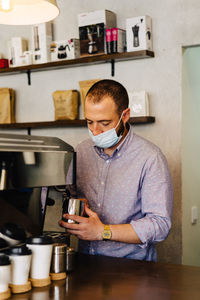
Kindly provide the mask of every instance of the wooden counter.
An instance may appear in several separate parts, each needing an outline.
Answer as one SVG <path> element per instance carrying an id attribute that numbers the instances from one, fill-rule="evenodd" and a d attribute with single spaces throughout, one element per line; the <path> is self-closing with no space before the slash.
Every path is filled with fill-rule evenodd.
<path id="1" fill-rule="evenodd" d="M 64 299 L 81 300 L 100 299 L 111 300 L 142 299 L 155 300 L 200 300 L 200 267 L 187 266 L 167 264 L 137 261 L 120 258 L 115 258 L 81 255 L 79 254 L 76 259 L 76 266 L 73 272 L 69 274 L 66 280 L 52 282 L 51 286 L 43 288 L 33 288 L 31 292 L 19 295 L 13 295 L 10 299 L 51 299 L 60 300 Z"/>

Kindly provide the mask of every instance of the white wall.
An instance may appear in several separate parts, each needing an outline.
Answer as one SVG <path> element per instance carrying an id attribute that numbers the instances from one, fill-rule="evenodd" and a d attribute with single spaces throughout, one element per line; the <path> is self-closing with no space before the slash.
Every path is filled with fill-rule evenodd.
<path id="1" fill-rule="evenodd" d="M 161 147 L 168 160 L 173 178 L 175 194 L 174 215 L 174 222 L 172 231 L 167 241 L 159 246 L 159 256 L 160 260 L 175 262 L 181 262 L 181 155 L 181 83 L 182 45 L 195 44 L 200 43 L 199 23 L 200 7 L 200 2 L 195 0 L 169 0 L 165 1 L 155 0 L 122 0 L 103 0 L 99 1 L 83 0 L 57 0 L 61 13 L 55 22 L 55 40 L 78 37 L 77 18 L 78 13 L 101 9 L 108 9 L 113 11 L 117 14 L 118 26 L 124 28 L 126 18 L 143 15 L 151 15 L 153 22 L 153 39 L 155 58 L 116 63 L 116 71 L 114 79 L 120 81 L 129 90 L 145 90 L 150 94 L 151 115 L 156 116 L 156 124 L 135 126 L 135 132 L 149 139 Z M 28 87 L 26 74 L 0 77 L 0 87 L 8 86 L 15 89 L 17 94 L 17 107 L 16 116 L 18 122 L 29 121 L 38 121 L 53 120 L 54 116 L 51 92 L 58 89 L 79 89 L 78 81 L 87 79 L 100 78 L 111 78 L 110 69 L 110 63 L 85 67 L 79 67 L 61 70 L 32 73 L 32 85 Z M 55 135 L 62 138 L 74 146 L 88 136 L 86 128 L 43 129 L 31 131 L 36 135 Z M 11 36 L 21 35 L 30 38 L 30 27 L 19 28 L 0 25 L 0 52 L 6 54 L 6 40 Z"/>

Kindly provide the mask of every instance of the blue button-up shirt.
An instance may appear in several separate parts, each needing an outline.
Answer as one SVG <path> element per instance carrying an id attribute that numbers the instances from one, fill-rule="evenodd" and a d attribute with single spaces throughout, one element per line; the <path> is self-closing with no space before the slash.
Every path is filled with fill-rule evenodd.
<path id="1" fill-rule="evenodd" d="M 88 201 L 90 209 L 97 213 L 101 221 L 105 224 L 131 224 L 142 243 L 140 244 L 133 244 L 111 241 L 79 241 L 80 251 L 84 253 L 120 257 L 124 257 L 142 260 L 156 260 L 155 243 L 164 240 L 168 235 L 171 225 L 171 221 L 173 201 L 173 194 L 172 181 L 166 159 L 158 147 L 143 138 L 136 135 L 130 126 L 128 134 L 110 157 L 104 153 L 103 149 L 96 147 L 91 139 L 84 141 L 77 146 L 77 189 L 80 197 L 85 197 Z"/>

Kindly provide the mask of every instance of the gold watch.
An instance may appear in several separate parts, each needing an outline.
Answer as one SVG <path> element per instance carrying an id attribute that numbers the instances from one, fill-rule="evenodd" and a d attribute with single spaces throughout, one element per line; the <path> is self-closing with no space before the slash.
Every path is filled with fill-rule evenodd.
<path id="1" fill-rule="evenodd" d="M 103 240 L 110 240 L 112 236 L 112 231 L 111 233 L 110 226 L 108 225 L 104 225 L 104 229 L 102 234 Z"/>

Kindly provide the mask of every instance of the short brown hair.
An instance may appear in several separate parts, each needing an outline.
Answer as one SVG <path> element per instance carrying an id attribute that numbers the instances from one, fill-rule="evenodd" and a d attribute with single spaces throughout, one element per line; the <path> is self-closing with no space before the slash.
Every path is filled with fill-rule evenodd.
<path id="1" fill-rule="evenodd" d="M 129 102 L 128 94 L 124 86 L 118 82 L 113 80 L 108 79 L 104 79 L 97 82 L 88 90 L 86 97 L 87 98 L 95 103 L 96 102 L 100 102 L 106 96 L 108 96 L 112 98 L 116 105 L 118 114 L 121 115 L 123 111 L 127 108 L 128 108 Z"/>

